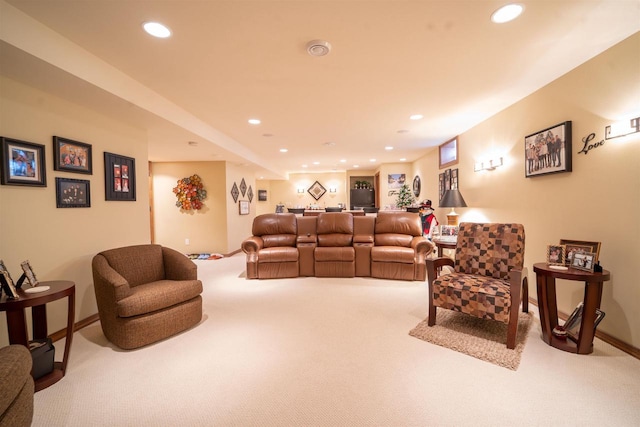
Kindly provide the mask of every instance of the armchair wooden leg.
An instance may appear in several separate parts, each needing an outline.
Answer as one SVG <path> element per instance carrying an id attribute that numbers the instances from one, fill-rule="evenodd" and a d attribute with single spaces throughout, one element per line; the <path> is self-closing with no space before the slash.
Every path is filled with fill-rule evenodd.
<path id="1" fill-rule="evenodd" d="M 526 276 L 523 281 L 523 285 L 522 292 L 523 296 L 522 301 L 522 310 L 525 314 L 529 312 L 528 305 L 528 279 Z"/>
<path id="2" fill-rule="evenodd" d="M 518 325 L 518 321 L 519 311 L 517 307 L 514 308 L 516 309 L 512 309 L 509 315 L 509 320 L 507 336 L 507 345 L 506 343 L 508 349 L 514 349 L 516 340 Z"/>

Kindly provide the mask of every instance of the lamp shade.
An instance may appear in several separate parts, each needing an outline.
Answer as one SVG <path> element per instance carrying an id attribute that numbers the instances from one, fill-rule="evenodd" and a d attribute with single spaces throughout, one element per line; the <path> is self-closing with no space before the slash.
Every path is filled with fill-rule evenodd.
<path id="1" fill-rule="evenodd" d="M 439 204 L 440 207 L 449 207 L 453 208 L 460 207 L 468 207 L 463 197 L 457 188 L 450 190 L 446 190 L 440 203 Z"/>

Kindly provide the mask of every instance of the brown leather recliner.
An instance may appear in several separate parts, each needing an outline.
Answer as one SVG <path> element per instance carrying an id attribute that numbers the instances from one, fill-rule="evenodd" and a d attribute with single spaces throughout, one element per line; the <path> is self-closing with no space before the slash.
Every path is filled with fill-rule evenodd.
<path id="1" fill-rule="evenodd" d="M 355 251 L 353 246 L 354 218 L 350 213 L 320 213 L 317 217 L 317 246 L 314 251 L 315 271 L 315 277 L 355 277 Z"/>
<path id="2" fill-rule="evenodd" d="M 246 265 L 247 279 L 253 279 L 284 278 L 299 277 L 299 252 L 296 246 L 297 234 L 297 226 L 296 215 L 291 213 L 272 213 L 258 216 L 253 220 L 252 235 L 242 243 L 242 249 L 247 255 Z"/>
<path id="3" fill-rule="evenodd" d="M 379 212 L 375 224 L 374 246 L 371 250 L 371 276 L 376 278 L 425 281 L 426 277 L 426 258 L 433 250 L 433 244 L 422 235 L 421 221 L 418 213 L 404 212 Z"/>

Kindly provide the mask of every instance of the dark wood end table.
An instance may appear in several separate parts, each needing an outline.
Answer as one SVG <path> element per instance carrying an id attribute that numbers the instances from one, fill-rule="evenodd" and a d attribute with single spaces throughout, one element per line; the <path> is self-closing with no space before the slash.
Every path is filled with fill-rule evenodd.
<path id="1" fill-rule="evenodd" d="M 593 341 L 595 334 L 596 309 L 600 307 L 604 282 L 610 280 L 610 272 L 606 270 L 599 272 L 592 272 L 569 268 L 565 270 L 553 269 L 548 263 L 535 263 L 533 269 L 536 274 L 538 303 L 543 339 L 549 345 L 564 351 L 580 354 L 590 354 L 593 350 Z M 577 339 L 569 336 L 564 339 L 559 338 L 553 334 L 553 330 L 558 324 L 558 319 L 556 295 L 556 279 L 562 279 L 574 281 L 585 281 L 585 288 L 582 319 Z"/>
<path id="2" fill-rule="evenodd" d="M 18 289 L 18 299 L 8 299 L 4 293 L 0 301 L 0 311 L 5 311 L 7 316 L 7 324 L 10 344 L 20 344 L 29 348 L 29 341 L 25 313 L 25 308 L 32 307 L 32 330 L 33 339 L 46 339 L 48 335 L 47 328 L 46 304 L 66 297 L 68 301 L 66 337 L 63 357 L 61 362 L 54 362 L 54 368 L 52 372 L 34 381 L 36 392 L 48 387 L 57 382 L 65 375 L 73 336 L 75 312 L 75 284 L 71 281 L 46 281 L 38 283 L 38 286 L 50 286 L 47 291 L 36 293 L 28 293 L 23 289 Z"/>
<path id="3" fill-rule="evenodd" d="M 445 241 L 434 238 L 433 241 L 437 248 L 438 253 L 438 257 L 442 257 L 443 255 L 443 249 L 450 249 L 455 250 L 456 248 L 457 242 L 455 241 Z"/>

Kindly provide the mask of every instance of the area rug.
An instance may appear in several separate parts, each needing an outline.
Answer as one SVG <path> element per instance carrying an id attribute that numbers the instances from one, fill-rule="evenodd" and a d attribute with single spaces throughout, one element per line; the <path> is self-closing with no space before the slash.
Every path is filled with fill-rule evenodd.
<path id="1" fill-rule="evenodd" d="M 449 310 L 439 309 L 437 312 L 436 325 L 429 327 L 426 319 L 419 323 L 409 334 L 424 341 L 457 351 L 482 360 L 513 370 L 517 370 L 532 322 L 533 317 L 531 313 L 520 313 L 518 330 L 515 349 L 507 349 L 506 345 L 507 325 L 500 322 L 485 320 Z"/>

